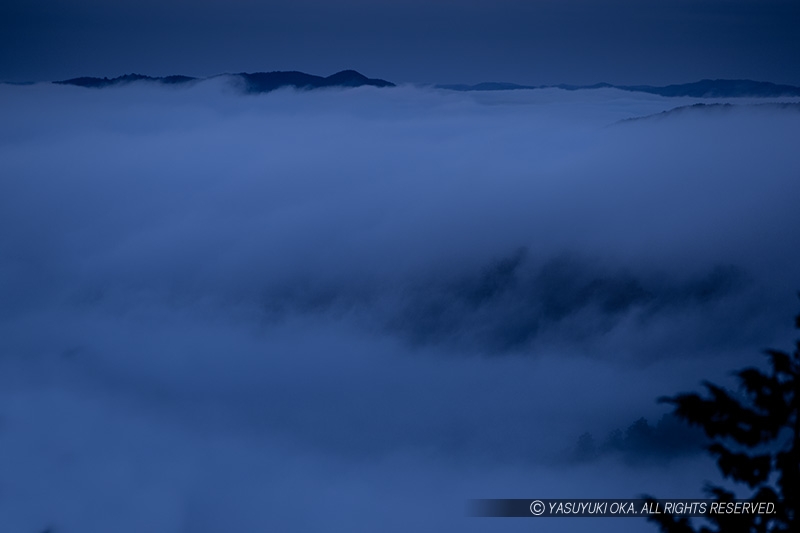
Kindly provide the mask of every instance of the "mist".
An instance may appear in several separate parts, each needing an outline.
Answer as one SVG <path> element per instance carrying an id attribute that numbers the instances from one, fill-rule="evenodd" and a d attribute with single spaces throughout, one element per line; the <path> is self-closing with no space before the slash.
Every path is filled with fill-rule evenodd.
<path id="1" fill-rule="evenodd" d="M 587 432 L 598 442 L 644 418 L 655 427 L 668 410 L 656 398 L 696 388 L 702 379 L 730 384 L 730 371 L 759 363 L 762 348 L 787 346 L 799 286 L 800 113 L 796 100 L 737 99 L 693 107 L 696 101 L 603 89 L 566 92 L 556 89 L 463 93 L 413 86 L 240 94 L 223 76 L 182 88 L 140 83 L 100 90 L 48 84 L 0 87 L 0 444 L 0 530 L 17 532 L 208 532 L 246 530 L 307 531 L 523 531 L 527 520 L 467 518 L 463 509 L 467 498 L 700 497 L 704 480 L 716 479 L 715 467 L 698 445 L 652 448 L 629 431 L 627 444 L 582 457 L 578 442 Z M 654 531 L 645 521 L 548 520 L 551 531 Z"/>

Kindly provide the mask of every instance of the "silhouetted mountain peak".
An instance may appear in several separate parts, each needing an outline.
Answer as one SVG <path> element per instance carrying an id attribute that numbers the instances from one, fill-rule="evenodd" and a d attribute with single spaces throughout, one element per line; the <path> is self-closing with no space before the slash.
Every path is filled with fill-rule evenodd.
<path id="1" fill-rule="evenodd" d="M 327 77 L 312 75 L 296 71 L 282 71 L 251 73 L 243 73 L 237 74 L 245 80 L 247 92 L 266 92 L 283 87 L 294 87 L 300 89 L 311 89 L 329 87 L 357 87 L 361 86 L 394 87 L 393 83 L 380 79 L 371 79 L 354 70 L 344 70 Z"/>
<path id="2" fill-rule="evenodd" d="M 344 70 L 327 77 L 326 79 L 331 81 L 338 80 L 352 80 L 367 81 L 369 78 L 358 72 L 354 70 Z"/>

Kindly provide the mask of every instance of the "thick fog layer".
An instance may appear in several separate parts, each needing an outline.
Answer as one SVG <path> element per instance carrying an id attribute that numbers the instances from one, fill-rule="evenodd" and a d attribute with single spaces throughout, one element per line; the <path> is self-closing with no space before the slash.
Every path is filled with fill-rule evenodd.
<path id="1" fill-rule="evenodd" d="M 696 102 L 610 90 L 461 93 L 412 87 L 280 92 L 245 96 L 218 79 L 182 88 L 143 84 L 97 90 L 55 85 L 0 86 L 0 513 L 0 530 L 26 533 L 294 531 L 529 531 L 529 520 L 468 518 L 464 513 L 466 498 L 638 497 L 697 497 L 716 469 L 700 450 L 700 436 L 667 417 L 657 397 L 695 389 L 703 378 L 730 384 L 730 371 L 760 362 L 763 347 L 787 348 L 800 285 L 800 150 L 800 110 L 746 99 L 731 106 L 690 106 Z M 546 523 L 550 531 L 656 531 L 640 519 L 557 520 Z"/>

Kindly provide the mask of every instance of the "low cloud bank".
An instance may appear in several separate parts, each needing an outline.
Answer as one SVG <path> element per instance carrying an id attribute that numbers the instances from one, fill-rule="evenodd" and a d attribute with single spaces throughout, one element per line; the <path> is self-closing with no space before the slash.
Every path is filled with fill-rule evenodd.
<path id="1" fill-rule="evenodd" d="M 731 369 L 759 362 L 758 349 L 786 346 L 799 287 L 800 215 L 797 211 L 800 113 L 781 107 L 696 108 L 647 120 L 623 121 L 694 103 L 612 90 L 461 93 L 416 88 L 291 91 L 245 96 L 214 80 L 183 88 L 131 85 L 94 91 L 53 85 L 0 86 L 0 250 L 0 441 L 9 453 L 0 458 L 0 492 L 15 496 L 0 506 L 0 523 L 18 531 L 142 531 L 214 531 L 254 528 L 306 531 L 328 526 L 352 531 L 482 529 L 484 522 L 462 517 L 464 497 L 627 497 L 649 492 L 694 496 L 714 469 L 703 457 L 684 453 L 670 464 L 630 462 L 602 453 L 575 464 L 573 454 L 581 434 L 605 435 L 644 416 L 660 432 L 658 396 L 695 388 L 702 378 L 725 382 Z M 642 425 L 627 441 L 637 454 L 647 454 Z M 560 521 L 553 530 L 587 531 L 599 525 Z M 315 495 L 325 520 L 305 513 L 308 495 Z M 527 524 L 501 524 L 511 532 Z"/>

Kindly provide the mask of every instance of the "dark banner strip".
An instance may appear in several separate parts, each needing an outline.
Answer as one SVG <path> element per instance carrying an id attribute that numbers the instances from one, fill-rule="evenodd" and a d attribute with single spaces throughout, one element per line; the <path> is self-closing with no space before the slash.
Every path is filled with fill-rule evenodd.
<path id="1" fill-rule="evenodd" d="M 708 499 L 661 499 L 657 500 L 635 499 L 476 499 L 468 501 L 468 515 L 478 517 L 644 517 L 663 514 L 691 517 L 706 517 L 716 515 L 771 515 L 776 513 L 775 504 L 771 502 L 755 502 L 748 500 L 736 500 L 725 502 Z"/>

